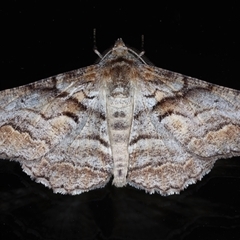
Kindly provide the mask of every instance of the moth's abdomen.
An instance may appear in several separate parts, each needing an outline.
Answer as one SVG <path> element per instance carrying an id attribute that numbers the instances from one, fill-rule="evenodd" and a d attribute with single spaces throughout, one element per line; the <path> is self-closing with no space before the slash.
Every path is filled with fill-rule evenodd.
<path id="1" fill-rule="evenodd" d="M 113 183 L 115 186 L 120 187 L 126 185 L 126 178 L 128 170 L 129 160 L 129 154 L 128 149 L 129 139 L 132 121 L 133 103 L 132 97 L 124 98 L 115 98 L 110 97 L 107 101 L 108 127 L 112 153 L 114 163 L 113 174 L 114 178 Z"/>

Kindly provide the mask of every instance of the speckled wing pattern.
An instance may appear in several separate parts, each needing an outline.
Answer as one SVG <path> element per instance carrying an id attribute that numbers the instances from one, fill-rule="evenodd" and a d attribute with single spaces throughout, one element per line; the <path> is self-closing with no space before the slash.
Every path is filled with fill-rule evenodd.
<path id="1" fill-rule="evenodd" d="M 104 105 L 104 100 L 100 99 L 96 78 L 97 66 L 92 66 L 75 71 L 66 73 L 27 85 L 17 88 L 7 90 L 0 92 L 0 101 L 1 105 L 0 112 L 0 158 L 10 159 L 15 160 L 20 162 L 24 171 L 37 181 L 51 188 L 56 192 L 73 194 L 77 194 L 92 189 L 103 186 L 108 182 L 111 176 L 112 166 L 112 160 L 110 146 L 107 129 L 106 112 Z"/>
<path id="2" fill-rule="evenodd" d="M 34 179 L 57 192 L 65 194 L 79 194 L 100 187 L 104 187 L 113 175 L 113 184 L 119 188 L 128 184 L 152 194 L 156 192 L 165 195 L 178 193 L 189 185 L 194 183 L 210 171 L 217 159 L 240 155 L 240 98 L 239 91 L 215 85 L 193 78 L 152 66 L 145 63 L 141 56 L 125 45 L 119 38 L 112 49 L 102 58 L 98 64 L 54 76 L 28 85 L 6 90 L 0 92 L 0 158 L 14 160 L 20 162 L 24 171 Z"/>

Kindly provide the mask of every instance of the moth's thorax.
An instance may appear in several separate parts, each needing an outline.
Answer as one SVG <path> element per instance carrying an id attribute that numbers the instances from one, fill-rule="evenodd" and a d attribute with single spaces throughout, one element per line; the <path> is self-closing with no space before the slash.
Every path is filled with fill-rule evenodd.
<path id="1" fill-rule="evenodd" d="M 135 67 L 132 65 L 133 63 L 121 58 L 122 59 L 117 59 L 113 61 L 109 61 L 108 65 L 104 68 L 104 70 L 103 74 L 105 77 L 106 81 L 105 83 L 106 87 L 107 97 L 118 98 L 127 98 L 131 96 L 132 96 L 132 88 L 134 83 L 134 79 L 136 79 Z"/>
<path id="2" fill-rule="evenodd" d="M 119 98 L 125 98 L 129 97 L 131 89 L 130 77 L 131 73 L 130 67 L 126 65 L 120 66 L 118 64 L 111 68 L 110 73 L 110 81 L 106 84 L 108 84 L 109 96 Z"/>
<path id="3" fill-rule="evenodd" d="M 138 70 L 139 64 L 143 64 L 142 58 L 129 48 L 126 47 L 122 40 L 123 39 L 118 39 L 115 44 L 113 48 L 103 57 L 100 63 L 102 69 L 102 73 L 101 75 L 102 79 L 105 79 L 105 83 L 104 86 L 106 86 L 107 97 L 120 98 L 129 98 L 132 94 L 132 86 L 137 78 L 139 72 Z"/>

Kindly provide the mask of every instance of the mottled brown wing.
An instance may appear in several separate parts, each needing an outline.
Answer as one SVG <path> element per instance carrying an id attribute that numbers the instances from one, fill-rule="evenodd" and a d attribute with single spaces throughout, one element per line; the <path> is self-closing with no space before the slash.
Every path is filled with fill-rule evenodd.
<path id="1" fill-rule="evenodd" d="M 96 65 L 62 74 L 24 86 L 0 92 L 0 158 L 15 160 L 21 163 L 23 170 L 33 178 L 51 188 L 56 192 L 76 194 L 98 187 L 104 186 L 111 176 L 111 170 L 112 166 L 109 143 L 107 132 L 106 114 L 101 97 L 99 93 L 99 82 L 97 77 L 98 67 Z"/>
<path id="2" fill-rule="evenodd" d="M 136 85 L 135 108 L 129 147 L 130 159 L 128 177 L 128 183 L 133 186 L 143 189 L 150 193 L 158 192 L 163 195 L 167 195 L 177 193 L 189 185 L 200 179 L 211 170 L 216 160 L 220 158 L 228 158 L 234 156 L 240 155 L 240 93 L 239 91 L 215 85 L 196 79 L 158 68 L 145 65 L 142 71 L 141 78 Z"/>

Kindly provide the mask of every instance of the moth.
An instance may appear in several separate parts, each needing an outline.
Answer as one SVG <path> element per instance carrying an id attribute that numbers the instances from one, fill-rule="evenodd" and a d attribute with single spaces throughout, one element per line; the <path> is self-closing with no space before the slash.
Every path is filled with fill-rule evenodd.
<path id="1" fill-rule="evenodd" d="M 168 195 L 178 193 L 189 185 L 194 183 L 210 171 L 217 159 L 240 155 L 240 91 L 219 86 L 180 74 L 162 69 L 145 63 L 141 56 L 130 48 L 126 47 L 122 39 L 118 39 L 112 49 L 106 53 L 97 64 L 51 77 L 23 86 L 6 90 L 0 92 L 0 158 L 18 161 L 25 172 L 37 181 L 52 189 L 55 193 L 70 194 L 77 194 L 105 186 L 113 175 L 113 186 L 122 187 L 128 184 L 151 194 L 156 192 L 162 195 Z"/>

